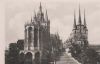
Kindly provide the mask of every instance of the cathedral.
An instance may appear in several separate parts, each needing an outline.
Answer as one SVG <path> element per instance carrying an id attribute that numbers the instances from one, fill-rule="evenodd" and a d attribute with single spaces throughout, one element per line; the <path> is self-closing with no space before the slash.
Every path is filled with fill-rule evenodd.
<path id="1" fill-rule="evenodd" d="M 24 50 L 20 51 L 20 55 L 22 53 L 24 53 L 26 60 L 25 58 L 26 63 L 25 61 L 26 64 L 28 59 L 29 60 L 28 56 L 29 57 L 32 57 L 32 61 L 35 61 L 35 63 L 33 64 L 40 64 L 38 63 L 42 61 L 40 60 L 44 60 L 47 59 L 47 55 L 49 54 L 50 50 L 50 21 L 48 17 L 47 10 L 46 10 L 45 14 L 42 9 L 41 3 L 40 2 L 39 11 L 33 15 L 35 16 L 31 18 L 31 22 L 30 23 L 26 23 L 25 26 L 25 31 L 24 29 L 25 34 L 24 45 Z M 39 61 L 36 62 L 37 59 Z"/>
<path id="2" fill-rule="evenodd" d="M 70 44 L 74 44 L 72 43 L 80 45 L 82 47 L 83 45 L 83 47 L 88 45 L 88 31 L 85 17 L 85 9 L 84 12 L 84 19 L 82 23 L 81 15 L 80 8 L 79 9 L 79 14 L 78 23 L 76 23 L 76 16 L 74 11 L 74 22 L 72 32 L 70 35 L 70 36 L 67 42 L 70 42 Z"/>
<path id="3" fill-rule="evenodd" d="M 50 36 L 50 20 L 48 19 L 47 10 L 44 16 L 44 14 L 42 10 L 42 8 L 41 3 L 39 9 L 39 10 L 37 14 L 35 12 L 34 19 L 31 18 L 31 22 L 26 24 L 25 25 L 25 44 L 24 49 L 27 50 L 41 49 L 43 49 L 40 47 L 44 46 L 41 44 L 44 42 L 48 42 L 44 40 L 49 40 L 48 39 L 48 36 Z M 45 39 L 45 38 L 46 38 L 47 39 Z"/>

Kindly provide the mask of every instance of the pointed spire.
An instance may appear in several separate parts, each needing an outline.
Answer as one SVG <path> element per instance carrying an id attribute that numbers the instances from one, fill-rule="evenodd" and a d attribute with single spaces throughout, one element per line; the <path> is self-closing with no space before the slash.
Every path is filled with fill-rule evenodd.
<path id="1" fill-rule="evenodd" d="M 42 12 L 42 6 L 40 1 L 40 8 L 39 6 L 40 12 Z"/>
<path id="2" fill-rule="evenodd" d="M 36 19 L 36 12 L 34 10 L 34 19 Z"/>
<path id="3" fill-rule="evenodd" d="M 75 9 L 74 11 L 74 23 L 73 28 L 76 29 L 76 18 Z"/>
<path id="4" fill-rule="evenodd" d="M 85 8 L 84 10 L 84 25 L 86 28 L 86 23 L 85 12 Z"/>
<path id="5" fill-rule="evenodd" d="M 44 13 L 42 11 L 42 6 L 40 1 L 39 12 L 37 13 L 37 17 L 40 17 L 38 18 L 43 19 L 44 17 Z"/>
<path id="6" fill-rule="evenodd" d="M 31 23 L 33 20 L 31 16 L 31 18 Z"/>
<path id="7" fill-rule="evenodd" d="M 48 22 L 48 17 L 47 8 L 46 11 L 45 18 Z"/>
<path id="8" fill-rule="evenodd" d="M 26 21 L 24 25 L 26 28 Z"/>
<path id="9" fill-rule="evenodd" d="M 80 26 L 82 22 L 81 21 L 81 16 L 80 7 L 80 3 L 79 6 L 79 18 L 78 22 L 79 20 L 79 24 Z"/>

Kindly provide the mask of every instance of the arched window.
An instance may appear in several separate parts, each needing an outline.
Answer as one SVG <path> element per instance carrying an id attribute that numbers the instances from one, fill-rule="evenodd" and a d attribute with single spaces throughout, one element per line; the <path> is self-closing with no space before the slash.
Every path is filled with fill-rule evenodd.
<path id="1" fill-rule="evenodd" d="M 31 34 L 32 30 L 32 27 L 29 27 L 28 30 L 28 39 L 30 43 L 32 36 L 32 32 Z"/>
<path id="2" fill-rule="evenodd" d="M 27 54 L 26 52 L 25 59 L 25 64 L 32 64 L 32 54 L 33 53 L 29 52 Z"/>
<path id="3" fill-rule="evenodd" d="M 40 53 L 38 52 L 36 53 L 35 54 L 35 58 L 39 58 L 40 57 Z"/>
<path id="4" fill-rule="evenodd" d="M 32 27 L 29 27 L 28 30 L 28 48 L 29 50 L 31 45 L 32 39 Z"/>
<path id="5" fill-rule="evenodd" d="M 38 52 L 36 53 L 35 54 L 35 64 L 39 64 L 40 62 L 39 63 L 40 57 L 40 53 Z"/>
<path id="6" fill-rule="evenodd" d="M 23 52 L 19 54 L 19 64 L 24 64 L 24 53 Z"/>
<path id="7" fill-rule="evenodd" d="M 38 29 L 36 28 L 34 28 L 34 47 L 37 47 L 38 37 Z"/>

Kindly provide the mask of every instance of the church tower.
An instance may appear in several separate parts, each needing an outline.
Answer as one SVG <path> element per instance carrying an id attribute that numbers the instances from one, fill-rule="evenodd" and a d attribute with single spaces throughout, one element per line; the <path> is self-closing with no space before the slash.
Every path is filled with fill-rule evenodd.
<path id="1" fill-rule="evenodd" d="M 76 23 L 76 15 L 74 10 L 74 17 L 73 15 L 74 19 L 73 29 L 73 33 L 76 33 L 77 28 Z"/>
<path id="2" fill-rule="evenodd" d="M 34 17 L 31 18 L 29 23 L 26 23 L 25 26 L 25 31 L 24 29 L 25 35 L 24 50 L 22 51 L 26 54 L 28 52 L 32 53 L 34 57 L 34 55 L 37 51 L 38 52 L 42 55 L 41 56 L 44 54 L 42 52 L 50 51 L 49 50 L 50 45 L 49 47 L 50 41 L 50 21 L 48 17 L 47 10 L 46 10 L 45 14 L 44 14 L 41 3 L 40 4 L 39 9 L 37 13 L 34 12 Z"/>
<path id="3" fill-rule="evenodd" d="M 86 21 L 85 12 L 85 8 L 84 10 L 84 33 L 86 34 L 85 37 L 87 40 L 88 38 L 88 31 Z"/>
<path id="4" fill-rule="evenodd" d="M 85 12 L 85 9 L 84 12 L 84 27 L 86 28 L 87 27 L 86 24 Z"/>
<path id="5" fill-rule="evenodd" d="M 81 17 L 80 6 L 79 4 L 79 15 L 78 24 L 81 25 L 82 24 Z"/>
<path id="6" fill-rule="evenodd" d="M 83 45 L 87 44 L 88 40 L 88 31 L 86 23 L 85 13 L 85 9 L 84 12 L 84 19 L 82 24 L 81 14 L 80 7 L 79 5 L 79 11 L 78 24 L 76 24 L 76 19 L 75 10 L 74 13 L 74 20 L 73 29 L 71 35 L 70 39 L 71 38 L 70 40 L 73 40 L 70 42 L 77 44 L 82 45 L 80 46 L 85 46 Z"/>
<path id="7" fill-rule="evenodd" d="M 74 12 L 74 20 L 73 29 L 74 29 L 78 28 L 76 26 L 76 19 L 75 10 Z"/>

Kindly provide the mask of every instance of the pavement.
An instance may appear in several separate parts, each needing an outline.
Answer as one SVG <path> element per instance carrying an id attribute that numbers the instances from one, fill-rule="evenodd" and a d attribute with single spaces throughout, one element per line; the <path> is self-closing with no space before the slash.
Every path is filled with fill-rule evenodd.
<path id="1" fill-rule="evenodd" d="M 55 64 L 81 64 L 79 62 L 72 57 L 71 56 L 69 53 L 65 52 L 60 56 L 60 60 L 58 62 L 57 60 Z"/>

